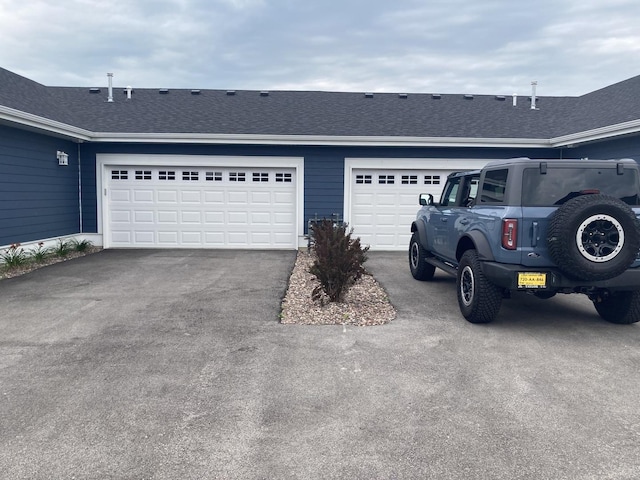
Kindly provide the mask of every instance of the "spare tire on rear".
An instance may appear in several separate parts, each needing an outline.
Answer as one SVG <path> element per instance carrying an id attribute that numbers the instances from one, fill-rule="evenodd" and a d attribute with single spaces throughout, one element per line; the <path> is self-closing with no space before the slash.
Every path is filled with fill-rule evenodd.
<path id="1" fill-rule="evenodd" d="M 635 261 L 640 245 L 640 223 L 629 206 L 617 198 L 599 194 L 588 194 L 571 199 L 562 205 L 554 214 L 549 224 L 547 240 L 550 256 L 562 271 L 570 278 L 591 281 L 610 279 L 621 274 Z"/>

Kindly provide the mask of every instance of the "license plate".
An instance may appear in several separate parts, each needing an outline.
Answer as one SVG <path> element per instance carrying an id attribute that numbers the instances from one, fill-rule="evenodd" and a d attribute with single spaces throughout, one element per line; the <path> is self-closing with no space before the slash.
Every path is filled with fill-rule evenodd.
<path id="1" fill-rule="evenodd" d="M 518 288 L 546 288 L 546 273 L 528 272 L 518 272 Z"/>

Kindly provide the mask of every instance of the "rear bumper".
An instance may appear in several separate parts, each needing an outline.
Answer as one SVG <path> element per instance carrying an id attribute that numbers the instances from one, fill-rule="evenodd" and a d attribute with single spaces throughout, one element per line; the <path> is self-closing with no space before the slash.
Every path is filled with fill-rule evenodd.
<path id="1" fill-rule="evenodd" d="M 491 282 L 503 288 L 511 290 L 582 291 L 596 289 L 621 290 L 640 290 L 640 268 L 629 269 L 620 275 L 611 279 L 599 281 L 593 281 L 575 280 L 567 277 L 557 269 L 549 268 L 528 268 L 521 265 L 502 264 L 493 262 L 482 262 L 483 273 Z M 546 273 L 546 285 L 537 288 L 518 286 L 518 274 L 523 272 Z"/>

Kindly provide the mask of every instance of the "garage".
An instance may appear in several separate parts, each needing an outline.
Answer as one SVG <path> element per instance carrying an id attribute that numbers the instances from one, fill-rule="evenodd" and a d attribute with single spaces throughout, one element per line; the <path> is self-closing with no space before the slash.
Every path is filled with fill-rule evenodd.
<path id="1" fill-rule="evenodd" d="M 432 194 L 438 201 L 449 172 L 480 168 L 488 161 L 473 159 L 466 160 L 402 159 L 347 159 L 345 178 L 345 217 L 354 231 L 354 235 L 360 237 L 363 244 L 370 246 L 372 250 L 385 250 L 390 251 L 407 249 L 411 235 L 410 226 L 419 208 L 419 195 L 423 193 Z"/>
<path id="2" fill-rule="evenodd" d="M 102 169 L 104 190 L 103 209 L 105 246 L 112 248 L 234 248 L 261 249 L 295 249 L 298 245 L 297 193 L 298 189 L 298 173 L 296 167 L 278 166 L 183 165 L 105 164 Z"/>

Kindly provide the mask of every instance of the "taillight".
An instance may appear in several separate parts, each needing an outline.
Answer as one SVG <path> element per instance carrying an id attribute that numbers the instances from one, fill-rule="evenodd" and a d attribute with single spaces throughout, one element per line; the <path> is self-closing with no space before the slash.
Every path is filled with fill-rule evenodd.
<path id="1" fill-rule="evenodd" d="M 503 219 L 502 228 L 502 247 L 508 250 L 515 250 L 517 247 L 517 229 L 518 223 L 517 219 Z"/>

